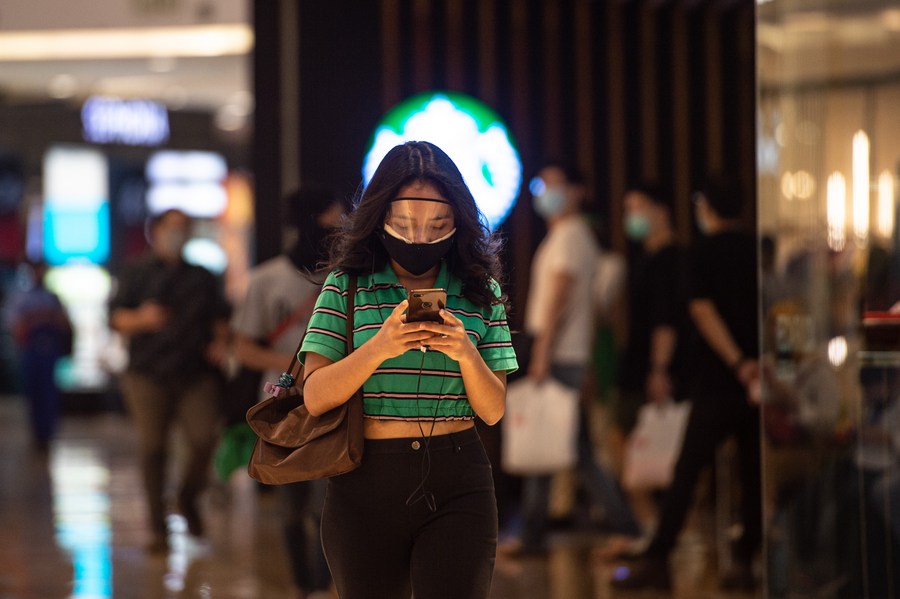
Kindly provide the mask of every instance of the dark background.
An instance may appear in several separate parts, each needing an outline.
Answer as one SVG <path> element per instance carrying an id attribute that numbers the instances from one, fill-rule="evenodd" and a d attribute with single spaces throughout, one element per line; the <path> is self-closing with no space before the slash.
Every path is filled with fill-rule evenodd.
<path id="1" fill-rule="evenodd" d="M 351 196 L 360 184 L 362 157 L 378 119 L 399 101 L 419 92 L 440 89 L 467 93 L 489 104 L 507 123 L 518 145 L 527 183 L 546 156 L 573 160 L 587 176 L 592 200 L 589 207 L 605 246 L 623 252 L 629 251 L 621 230 L 621 197 L 629 184 L 653 181 L 671 192 L 678 236 L 685 243 L 695 234 L 690 202 L 691 189 L 710 173 L 723 172 L 737 179 L 745 201 L 748 226 L 755 222 L 755 78 L 754 1 L 578 0 L 302 0 L 295 5 L 257 0 L 254 9 L 256 40 L 254 71 L 256 97 L 254 163 L 258 208 L 257 260 L 277 254 L 280 249 L 275 235 L 285 209 L 276 201 L 289 180 L 314 181 Z M 532 208 L 525 184 L 519 202 L 501 231 L 507 236 L 507 288 L 515 306 L 521 307 L 526 293 L 531 256 L 544 231 Z M 289 85 L 298 89 L 296 102 L 284 104 Z M 297 146 L 295 154 L 282 155 L 286 140 Z M 513 310 L 512 323 L 517 327 L 523 310 Z"/>

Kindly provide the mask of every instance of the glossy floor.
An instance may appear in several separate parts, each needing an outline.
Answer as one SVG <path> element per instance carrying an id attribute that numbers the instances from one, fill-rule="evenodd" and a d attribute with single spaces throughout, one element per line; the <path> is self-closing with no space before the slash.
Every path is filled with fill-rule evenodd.
<path id="1" fill-rule="evenodd" d="M 45 456 L 30 449 L 21 400 L 13 397 L 0 398 L 0 599 L 156 599 L 161 598 L 296 599 L 283 552 L 275 496 L 260 492 L 249 478 L 238 475 L 225 484 L 215 485 L 205 498 L 204 507 L 209 530 L 208 538 L 201 542 L 186 535 L 182 519 L 170 516 L 172 550 L 168 557 L 150 557 L 142 550 L 148 539 L 132 429 L 127 417 L 111 412 L 64 418 L 59 437 Z M 617 566 L 597 558 L 596 549 L 604 543 L 603 536 L 574 531 L 556 533 L 548 557 L 522 560 L 499 556 L 491 596 L 498 599 L 580 599 L 630 596 L 651 599 L 670 595 L 651 592 L 615 593 L 609 589 L 609 579 Z M 750 597 L 717 592 L 712 574 L 710 538 L 701 513 L 672 559 L 676 598 Z"/>

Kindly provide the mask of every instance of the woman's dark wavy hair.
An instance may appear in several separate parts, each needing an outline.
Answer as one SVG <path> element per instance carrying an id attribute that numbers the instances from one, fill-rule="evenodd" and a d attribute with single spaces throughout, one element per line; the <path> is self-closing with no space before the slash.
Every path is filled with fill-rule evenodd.
<path id="1" fill-rule="evenodd" d="M 416 182 L 432 184 L 449 201 L 454 213 L 456 231 L 455 240 L 446 258 L 450 272 L 462 281 L 462 295 L 481 307 L 488 307 L 498 302 L 490 285 L 491 278 L 501 282 L 500 253 L 502 241 L 490 232 L 458 168 L 448 155 L 434 144 L 423 141 L 411 141 L 395 147 L 386 154 L 366 187 L 358 191 L 353 203 L 354 208 L 340 231 L 333 239 L 329 267 L 362 275 L 385 268 L 390 259 L 376 233 L 383 225 L 391 203 L 403 186 Z M 507 303 L 504 296 L 499 302 Z"/>

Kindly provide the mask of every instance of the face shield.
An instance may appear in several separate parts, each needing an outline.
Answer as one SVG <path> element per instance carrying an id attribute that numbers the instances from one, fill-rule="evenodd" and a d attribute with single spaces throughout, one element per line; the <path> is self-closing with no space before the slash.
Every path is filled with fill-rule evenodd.
<path id="1" fill-rule="evenodd" d="M 444 200 L 408 198 L 398 198 L 392 202 L 385 219 L 385 231 L 391 236 L 411 244 L 429 244 L 443 241 L 451 237 L 455 232 L 455 221 L 452 207 Z"/>
<path id="2" fill-rule="evenodd" d="M 422 275 L 439 264 L 450 250 L 456 229 L 452 207 L 444 200 L 421 198 L 398 198 L 392 202 L 379 236 L 386 250 L 393 261 L 409 273 L 416 276 Z"/>

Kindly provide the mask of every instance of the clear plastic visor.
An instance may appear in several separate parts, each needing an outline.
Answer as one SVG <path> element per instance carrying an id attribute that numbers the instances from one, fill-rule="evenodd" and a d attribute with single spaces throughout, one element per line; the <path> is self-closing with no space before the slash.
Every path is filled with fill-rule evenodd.
<path id="1" fill-rule="evenodd" d="M 409 243 L 431 243 L 443 240 L 455 232 L 455 220 L 452 207 L 444 201 L 434 201 L 426 199 L 399 199 L 392 202 L 385 219 L 385 230 L 390 234 Z"/>

